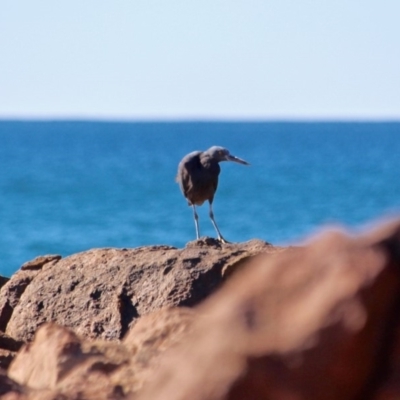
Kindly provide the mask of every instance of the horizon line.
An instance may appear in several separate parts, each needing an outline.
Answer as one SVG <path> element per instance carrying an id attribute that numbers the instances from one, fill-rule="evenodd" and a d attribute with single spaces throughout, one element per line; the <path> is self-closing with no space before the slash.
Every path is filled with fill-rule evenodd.
<path id="1" fill-rule="evenodd" d="M 110 123 L 400 123 L 400 117 L 315 117 L 266 117 L 262 118 L 242 117 L 173 117 L 134 117 L 96 116 L 32 116 L 4 116 L 0 115 L 0 122 L 53 122 Z"/>

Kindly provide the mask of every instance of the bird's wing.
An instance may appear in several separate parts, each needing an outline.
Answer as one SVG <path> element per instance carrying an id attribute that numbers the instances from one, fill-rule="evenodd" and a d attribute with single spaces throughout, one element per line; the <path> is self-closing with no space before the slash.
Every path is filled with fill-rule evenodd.
<path id="1" fill-rule="evenodd" d="M 192 165 L 198 163 L 198 156 L 200 155 L 201 151 L 195 151 L 186 155 L 180 162 L 178 166 L 178 170 L 177 174 L 175 178 L 176 182 L 180 183 L 182 173 L 184 170 L 189 171 L 193 168 Z"/>
<path id="2" fill-rule="evenodd" d="M 179 164 L 178 168 L 178 172 L 176 178 L 176 180 L 180 186 L 181 190 L 185 197 L 187 197 L 188 192 L 191 188 L 192 184 L 193 175 L 198 168 L 200 168 L 199 156 L 201 152 L 199 151 L 195 151 L 190 153 L 183 158 Z"/>

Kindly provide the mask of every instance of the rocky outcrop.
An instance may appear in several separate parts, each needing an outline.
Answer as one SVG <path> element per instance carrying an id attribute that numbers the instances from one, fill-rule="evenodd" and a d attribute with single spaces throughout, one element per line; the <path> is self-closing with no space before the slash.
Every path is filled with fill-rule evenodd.
<path id="1" fill-rule="evenodd" d="M 396 223 L 359 238 L 352 238 L 338 232 L 324 234 L 305 247 L 274 256 L 259 256 L 250 263 L 245 270 L 235 276 L 214 296 L 204 302 L 196 311 L 205 316 L 193 329 L 180 346 L 164 355 L 160 368 L 152 377 L 151 382 L 136 399 L 180 399 L 237 400 L 241 399 L 302 400 L 399 399 L 400 391 L 393 386 L 394 378 L 398 378 L 398 328 L 400 317 L 400 224 Z"/>
<path id="2" fill-rule="evenodd" d="M 126 336 L 122 342 L 114 342 L 98 340 L 94 341 L 79 337 L 70 330 L 54 324 L 45 324 L 38 330 L 33 342 L 23 348 L 12 364 L 8 372 L 9 377 L 20 384 L 26 393 L 41 391 L 46 391 L 55 397 L 65 395 L 71 398 L 94 399 L 120 399 L 125 398 L 127 394 L 139 391 L 152 368 L 153 361 L 167 348 L 179 342 L 190 329 L 193 323 L 195 313 L 189 309 L 182 308 L 160 310 L 147 316 L 142 317 Z"/>
<path id="3" fill-rule="evenodd" d="M 30 341 L 39 326 L 46 322 L 55 322 L 63 326 L 72 328 L 77 334 L 92 338 L 101 338 L 109 340 L 117 340 L 124 336 L 130 327 L 139 317 L 164 307 L 177 306 L 194 306 L 214 291 L 223 281 L 222 270 L 227 269 L 244 259 L 261 251 L 272 252 L 277 250 L 263 241 L 255 240 L 246 243 L 222 245 L 214 239 L 207 238 L 191 243 L 183 249 L 165 246 L 152 246 L 133 249 L 97 249 L 73 255 L 61 260 L 59 256 L 50 256 L 40 257 L 24 265 L 0 291 L 0 329 L 18 340 Z"/>
<path id="4" fill-rule="evenodd" d="M 259 241 L 242 244 L 221 245 L 210 239 L 190 243 L 183 251 L 163 246 L 126 250 L 108 249 L 94 250 L 44 264 L 39 271 L 20 296 L 7 326 L 7 332 L 31 341 L 30 329 L 36 332 L 32 341 L 24 345 L 8 369 L 8 376 L 0 376 L 8 389 L 4 391 L 6 400 L 107 399 L 153 400 L 168 399 L 246 400 L 251 399 L 282 400 L 393 400 L 400 399 L 400 221 L 387 224 L 357 238 L 338 231 L 324 233 L 302 246 L 281 251 Z M 53 323 L 48 316 L 27 330 L 13 322 L 17 315 L 32 307 L 32 314 L 26 313 L 24 318 L 39 318 L 36 308 L 37 302 L 47 297 L 54 300 L 43 305 L 42 311 L 53 309 Z M 134 317 L 120 325 L 125 311 L 116 300 L 123 291 L 135 307 Z M 86 308 L 79 308 L 75 298 L 92 301 Z M 103 329 L 92 331 L 86 327 L 99 320 Z M 73 276 L 79 281 L 69 292 Z M 112 319 L 110 310 L 118 313 L 118 318 Z M 106 271 L 110 271 L 106 282 Z"/>

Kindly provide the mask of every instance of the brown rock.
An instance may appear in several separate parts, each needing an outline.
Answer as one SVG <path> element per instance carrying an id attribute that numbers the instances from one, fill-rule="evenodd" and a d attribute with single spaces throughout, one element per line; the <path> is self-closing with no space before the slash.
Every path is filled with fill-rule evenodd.
<path id="1" fill-rule="evenodd" d="M 241 400 L 248 399 L 291 400 L 351 400 L 376 399 L 380 388 L 385 387 L 387 396 L 378 400 L 400 399 L 396 366 L 391 355 L 398 361 L 398 337 L 400 294 L 400 222 L 375 230 L 369 235 L 353 239 L 339 232 L 326 233 L 303 248 L 270 256 L 258 256 L 243 270 L 234 275 L 221 290 L 198 307 L 197 311 L 204 315 L 194 326 L 183 342 L 163 355 L 159 369 L 136 399 L 142 400 L 217 399 Z M 397 388 L 393 383 L 397 377 Z"/>
<path id="2" fill-rule="evenodd" d="M 5 400 L 52 400 L 133 399 L 137 400 L 178 399 L 236 400 L 243 399 L 294 400 L 400 400 L 400 223 L 390 224 L 358 238 L 351 238 L 339 232 L 326 233 L 305 246 L 282 252 L 267 248 L 268 253 L 251 258 L 248 249 L 232 256 L 237 250 L 236 244 L 231 246 L 231 257 L 218 264 L 219 271 L 235 272 L 218 292 L 193 309 L 180 308 L 162 309 L 138 318 L 121 342 L 84 339 L 70 330 L 48 323 L 37 331 L 34 341 L 23 347 L 10 367 Z M 193 248 L 206 250 L 198 258 L 213 257 L 214 245 L 206 239 Z M 253 244 L 241 244 L 242 251 L 248 245 L 255 254 L 261 250 Z M 160 271 L 155 257 L 152 264 L 154 274 Z M 48 264 L 31 284 L 32 286 L 45 270 L 53 268 Z M 193 269 L 204 264 L 195 259 Z M 226 257 L 225 245 L 220 257 Z M 245 256 L 249 265 L 242 265 Z M 26 297 L 27 289 L 19 302 Z"/>
<path id="3" fill-rule="evenodd" d="M 9 280 L 9 278 L 1 276 L 0 277 L 0 290 Z"/>
<path id="4" fill-rule="evenodd" d="M 379 362 L 381 373 L 381 377 L 382 385 L 377 385 L 377 391 L 376 396 L 373 397 L 373 400 L 396 400 L 400 399 L 400 318 L 398 317 L 400 314 L 400 304 L 394 311 L 397 317 L 392 319 L 389 334 L 386 341 L 386 351 Z M 396 319 L 398 324 L 395 326 Z"/>
<path id="5" fill-rule="evenodd" d="M 33 342 L 23 347 L 9 369 L 9 377 L 26 389 L 30 400 L 39 393 L 46 393 L 52 398 L 59 396 L 64 396 L 69 399 L 119 399 L 140 389 L 148 376 L 148 371 L 152 369 L 152 364 L 163 351 L 177 343 L 188 330 L 194 319 L 194 312 L 184 308 L 165 309 L 141 318 L 121 343 L 98 340 L 94 341 L 80 338 L 70 330 L 53 324 L 46 324 L 38 329 Z"/>
<path id="6" fill-rule="evenodd" d="M 245 243 L 221 245 L 218 241 L 206 238 L 189 244 L 186 248 L 181 250 L 166 246 L 153 246 L 134 249 L 97 249 L 73 255 L 55 262 L 48 262 L 39 270 L 28 269 L 17 272 L 2 290 L 0 298 L 0 328 L 5 329 L 10 336 L 26 341 L 31 340 L 37 328 L 45 322 L 56 322 L 61 325 L 73 328 L 76 333 L 92 338 L 119 339 L 125 335 L 131 325 L 141 316 L 165 307 L 178 306 L 194 306 L 215 290 L 223 280 L 221 273 L 222 269 L 233 266 L 242 259 L 261 252 L 274 251 L 273 247 L 264 242 L 256 240 Z"/>
<path id="7" fill-rule="evenodd" d="M 20 349 L 23 344 L 23 342 L 15 340 L 3 332 L 0 332 L 0 368 L 6 370 L 15 356 L 17 351 Z"/>
<path id="8" fill-rule="evenodd" d="M 200 316 L 192 310 L 184 307 L 163 309 L 147 315 L 139 319 L 137 323 L 128 333 L 124 338 L 122 343 L 133 355 L 127 368 L 121 369 L 117 375 L 118 382 L 124 389 L 125 393 L 135 393 L 140 389 L 147 380 L 151 380 L 154 367 L 159 358 L 167 349 L 172 347 L 179 343 L 187 334 L 192 328 L 194 322 Z M 134 383 L 132 383 L 132 377 L 136 377 Z"/>
<path id="9" fill-rule="evenodd" d="M 118 363 L 128 362 L 128 353 L 114 349 L 112 351 L 108 350 L 108 358 L 100 351 L 98 345 L 92 344 L 85 347 L 77 335 L 67 329 L 51 324 L 47 324 L 37 331 L 34 342 L 24 347 L 15 359 L 9 369 L 9 377 L 20 384 L 34 390 L 51 390 L 55 393 L 85 393 L 85 398 L 92 398 L 91 393 L 96 390 L 98 398 L 112 398 L 115 389 L 107 373 L 118 368 Z M 106 344 L 110 347 L 114 345 L 111 343 Z"/>
<path id="10" fill-rule="evenodd" d="M 15 357 L 16 356 L 16 352 L 13 352 L 9 350 L 1 349 L 0 347 L 0 369 L 2 370 L 6 370 L 10 367 L 9 366 Z"/>
<path id="11" fill-rule="evenodd" d="M 27 270 L 31 269 L 35 270 L 40 269 L 46 264 L 50 262 L 54 263 L 58 261 L 62 258 L 61 255 L 46 255 L 37 257 L 33 260 L 29 261 L 25 263 L 21 266 L 21 270 Z"/>
<path id="12" fill-rule="evenodd" d="M 28 285 L 29 285 L 43 266 L 49 263 L 54 264 L 62 257 L 58 255 L 47 255 L 38 257 L 22 265 L 21 269 L 14 274 L 11 279 L 0 277 L 0 331 L 5 332 L 9 321 L 20 299 Z"/>
<path id="13" fill-rule="evenodd" d="M 5 333 L 4 332 L 0 332 L 0 348 L 3 349 L 9 350 L 15 352 L 19 351 L 22 346 L 24 342 L 16 340 Z"/>
<path id="14" fill-rule="evenodd" d="M 34 270 L 26 270 L 24 271 L 20 270 L 15 273 L 11 278 L 0 290 L 0 331 L 6 331 L 7 326 L 10 319 L 22 295 L 28 286 L 34 278 L 40 271 Z"/>
<path id="15" fill-rule="evenodd" d="M 9 399 L 11 400 L 13 397 L 18 400 L 23 393 L 23 388 L 11 379 L 6 375 L 5 371 L 4 371 L 0 369 L 0 395 L 2 399 L 4 399 L 4 395 L 9 394 Z"/>

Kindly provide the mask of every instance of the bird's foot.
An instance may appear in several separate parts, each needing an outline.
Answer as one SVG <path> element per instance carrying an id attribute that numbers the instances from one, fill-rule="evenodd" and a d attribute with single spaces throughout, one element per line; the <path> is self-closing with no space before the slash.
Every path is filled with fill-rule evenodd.
<path id="1" fill-rule="evenodd" d="M 225 244 L 229 244 L 232 243 L 228 241 L 221 236 L 219 236 L 217 240 L 221 243 Z"/>

